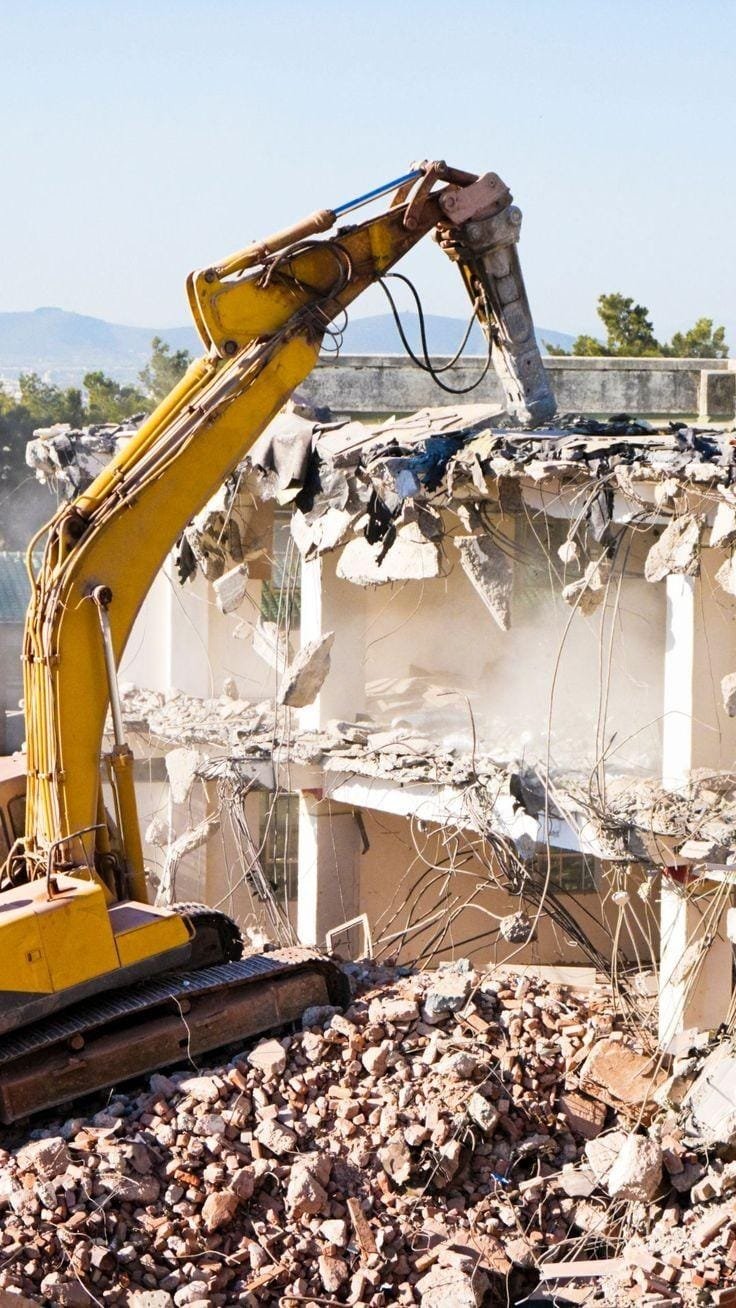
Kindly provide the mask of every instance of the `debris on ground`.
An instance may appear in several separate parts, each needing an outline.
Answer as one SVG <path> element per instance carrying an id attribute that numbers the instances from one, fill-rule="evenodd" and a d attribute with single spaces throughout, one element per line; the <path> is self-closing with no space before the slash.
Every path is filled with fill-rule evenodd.
<path id="1" fill-rule="evenodd" d="M 0 1295 L 4 1302 L 173 1308 L 189 1305 L 340 1303 L 359 1305 L 417 1304 L 429 1308 L 518 1302 L 537 1288 L 569 1303 L 586 1287 L 611 1305 L 727 1305 L 736 1282 L 736 1164 L 717 1140 L 701 1143 L 689 1109 L 651 1108 L 652 1079 L 638 1074 L 622 1114 L 609 1104 L 623 1100 L 612 1061 L 595 1053 L 614 1044 L 626 1058 L 663 1061 L 646 1037 L 628 1032 L 606 984 L 578 990 L 523 974 L 475 971 L 463 960 L 428 973 L 346 964 L 356 989 L 350 1007 L 307 1010 L 300 1030 L 238 1049 L 214 1066 L 155 1073 L 144 1085 L 116 1091 L 87 1114 L 35 1124 L 25 1138 L 7 1136 L 0 1157 Z M 596 1067 L 600 1095 L 589 1094 L 584 1070 Z M 697 1086 L 699 1060 L 690 1058 L 689 1080 Z"/>

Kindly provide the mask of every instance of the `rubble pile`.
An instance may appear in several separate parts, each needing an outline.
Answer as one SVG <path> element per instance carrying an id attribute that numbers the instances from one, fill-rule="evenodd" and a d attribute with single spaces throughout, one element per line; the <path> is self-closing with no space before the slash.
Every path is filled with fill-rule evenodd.
<path id="1" fill-rule="evenodd" d="M 584 993 L 523 975 L 475 972 L 463 961 L 426 974 L 348 965 L 357 987 L 349 1008 L 309 1010 L 301 1030 L 243 1048 L 221 1066 L 155 1075 L 141 1088 L 113 1094 L 98 1113 L 46 1123 L 0 1153 L 0 1292 L 54 1304 L 181 1308 L 185 1305 L 340 1303 L 359 1305 L 419 1304 L 429 1308 L 516 1303 L 539 1284 L 562 1301 L 583 1284 L 604 1289 L 607 1303 L 673 1303 L 731 1303 L 717 1294 L 736 1283 L 736 1165 L 692 1146 L 667 1105 L 674 1089 L 645 1043 L 620 1028 L 609 991 L 601 984 Z"/>

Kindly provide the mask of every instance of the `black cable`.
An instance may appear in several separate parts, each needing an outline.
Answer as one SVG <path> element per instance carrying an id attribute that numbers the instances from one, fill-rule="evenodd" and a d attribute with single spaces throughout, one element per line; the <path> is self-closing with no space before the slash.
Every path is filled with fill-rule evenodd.
<path id="1" fill-rule="evenodd" d="M 465 387 L 453 387 L 442 381 L 439 374 L 446 371 L 456 363 L 464 350 L 470 335 L 473 323 L 477 316 L 477 309 L 474 310 L 459 349 L 450 361 L 441 367 L 435 367 L 431 361 L 427 339 L 424 312 L 417 290 L 406 276 L 394 273 L 387 275 L 403 282 L 409 289 L 414 299 L 417 309 L 423 360 L 416 355 L 406 336 L 395 301 L 386 283 L 386 278 L 379 278 L 378 282 L 388 300 L 401 341 L 408 355 L 417 367 L 431 375 L 436 385 L 446 392 L 457 395 L 469 393 L 479 386 L 489 371 L 492 359 L 492 342 L 489 334 L 486 361 L 480 376 L 472 383 Z M 483 304 L 489 318 L 487 302 L 483 293 Z"/>

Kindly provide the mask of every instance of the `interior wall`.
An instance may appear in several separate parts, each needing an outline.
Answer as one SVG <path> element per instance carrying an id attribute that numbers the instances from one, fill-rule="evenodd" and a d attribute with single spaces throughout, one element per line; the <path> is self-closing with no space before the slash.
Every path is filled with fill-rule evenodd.
<path id="1" fill-rule="evenodd" d="M 368 913 L 375 944 L 381 955 L 407 963 L 430 956 L 432 962 L 464 956 L 479 965 L 494 963 L 589 965 L 589 961 L 580 946 L 568 938 L 545 912 L 540 916 L 536 941 L 522 946 L 507 943 L 498 932 L 498 918 L 517 912 L 522 906 L 518 897 L 487 885 L 490 873 L 480 858 L 467 854 L 468 845 L 478 837 L 466 832 L 457 841 L 435 825 L 422 830 L 408 819 L 371 810 L 361 810 L 370 848 L 359 858 L 359 911 Z M 560 894 L 560 900 L 602 954 L 611 957 L 611 945 L 618 925 L 619 948 L 628 962 L 648 962 L 658 954 L 658 902 L 655 894 L 645 902 L 636 894 L 645 879 L 632 871 L 625 880 L 630 900 L 625 904 L 613 902 L 610 891 L 618 884 L 612 871 L 602 877 L 598 893 L 583 893 L 576 896 Z M 449 928 L 439 949 L 431 939 L 447 915 L 441 897 L 448 891 L 465 905 Z M 438 921 L 415 934 L 404 943 L 390 938 L 407 926 L 409 900 L 416 904 L 413 921 L 439 914 Z M 447 870 L 447 852 L 457 848 L 454 873 Z M 417 899 L 411 891 L 422 877 L 424 890 Z M 533 918 L 535 909 L 527 902 L 523 907 Z"/>
<path id="2" fill-rule="evenodd" d="M 365 669 L 368 713 L 382 721 L 407 722 L 450 747 L 469 749 L 474 742 L 497 759 L 522 759 L 588 773 L 604 749 L 610 771 L 650 773 L 660 770 L 665 612 L 664 587 L 645 582 L 642 563 L 650 541 L 648 531 L 628 533 L 603 605 L 590 615 L 572 609 L 560 596 L 561 586 L 580 577 L 578 570 L 564 570 L 553 550 L 550 558 L 541 540 L 527 531 L 514 562 L 511 630 L 501 631 L 460 566 L 452 543 L 446 544 L 442 579 L 381 586 L 367 592 Z M 541 516 L 535 528 L 541 539 L 546 526 Z"/>

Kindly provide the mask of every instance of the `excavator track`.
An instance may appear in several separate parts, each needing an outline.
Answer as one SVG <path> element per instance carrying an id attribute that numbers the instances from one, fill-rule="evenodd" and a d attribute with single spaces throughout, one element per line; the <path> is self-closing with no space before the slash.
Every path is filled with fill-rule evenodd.
<path id="1" fill-rule="evenodd" d="M 344 1005 L 350 997 L 347 979 L 335 964 L 310 950 L 292 949 L 252 956 L 196 970 L 174 972 L 142 982 L 126 990 L 81 1003 L 63 1014 L 0 1038 L 0 1121 L 7 1124 L 29 1115 L 172 1064 L 193 1059 L 205 1052 L 283 1027 L 298 1019 L 308 1006 L 327 1004 Z"/>

